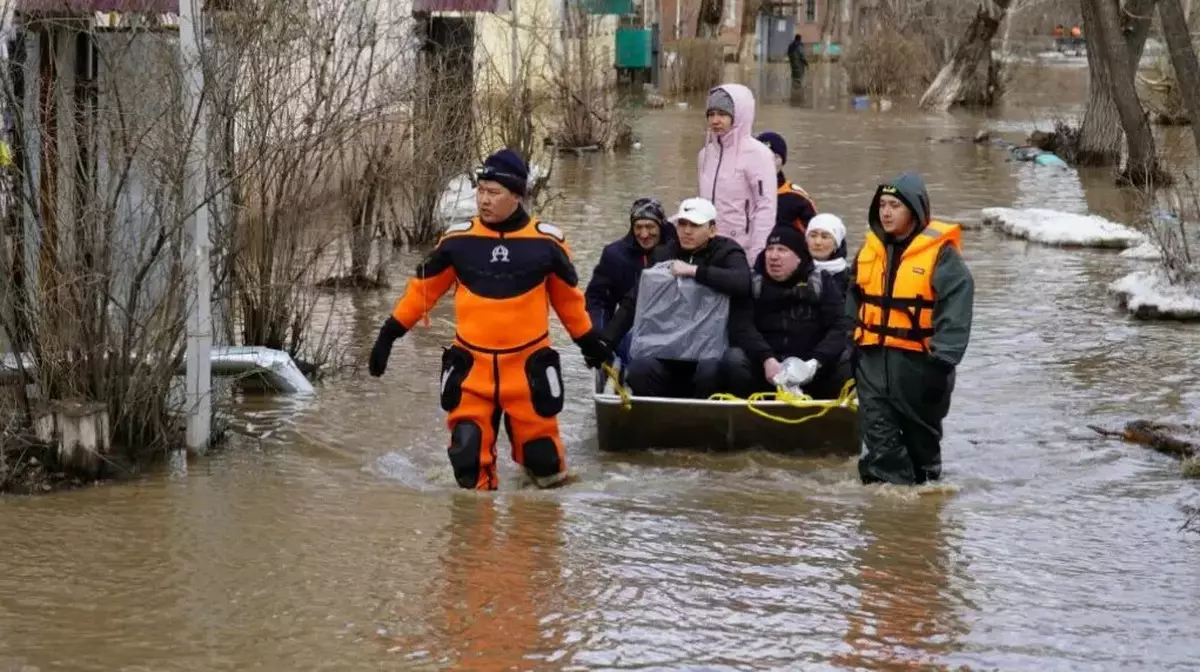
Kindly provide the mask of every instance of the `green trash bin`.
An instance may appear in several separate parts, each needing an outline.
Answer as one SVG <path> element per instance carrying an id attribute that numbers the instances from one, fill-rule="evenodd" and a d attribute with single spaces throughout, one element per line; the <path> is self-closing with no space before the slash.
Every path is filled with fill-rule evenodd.
<path id="1" fill-rule="evenodd" d="M 652 31 L 647 28 L 618 28 L 615 35 L 616 49 L 616 67 L 622 69 L 646 69 L 652 67 Z"/>

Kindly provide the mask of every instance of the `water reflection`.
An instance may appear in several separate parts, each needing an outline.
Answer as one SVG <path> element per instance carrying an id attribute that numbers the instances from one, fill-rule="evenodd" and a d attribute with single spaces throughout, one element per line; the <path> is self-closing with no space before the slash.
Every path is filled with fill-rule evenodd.
<path id="1" fill-rule="evenodd" d="M 950 600 L 950 569 L 949 548 L 942 518 L 945 497 L 938 494 L 899 504 L 888 501 L 872 502 L 862 513 L 858 530 L 867 541 L 851 553 L 859 573 L 848 581 L 860 594 L 848 617 L 848 628 L 843 638 L 844 650 L 834 655 L 833 662 L 839 666 L 854 669 L 886 670 L 901 669 L 940 669 L 934 664 L 958 647 L 958 639 L 967 630 L 955 613 L 954 605 Z"/>
<path id="2" fill-rule="evenodd" d="M 552 641 L 544 641 L 542 622 L 560 585 L 561 505 L 553 498 L 515 495 L 507 498 L 507 510 L 502 510 L 502 501 L 493 496 L 464 493 L 454 496 L 447 530 L 449 541 L 442 565 L 445 648 L 452 662 L 450 669 L 477 670 L 545 669 L 547 660 L 540 652 L 560 648 Z"/>

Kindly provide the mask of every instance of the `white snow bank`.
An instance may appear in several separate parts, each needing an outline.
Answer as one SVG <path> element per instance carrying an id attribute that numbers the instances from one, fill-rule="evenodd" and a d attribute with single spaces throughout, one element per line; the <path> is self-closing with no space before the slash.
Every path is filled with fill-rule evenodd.
<path id="1" fill-rule="evenodd" d="M 440 221 L 447 225 L 471 219 L 477 214 L 477 205 L 475 188 L 469 175 L 463 174 L 451 178 L 439 198 L 436 210 L 436 214 Z M 539 180 L 544 179 L 543 171 L 539 165 L 534 164 L 529 169 L 528 187 L 532 188 Z"/>
<path id="2" fill-rule="evenodd" d="M 1153 261 L 1161 260 L 1162 252 L 1158 245 L 1148 241 L 1146 241 L 1135 247 L 1129 248 L 1121 252 L 1119 256 L 1123 258 L 1138 260 Z"/>
<path id="3" fill-rule="evenodd" d="M 438 219 L 448 222 L 457 222 L 468 220 L 477 214 L 477 206 L 475 189 L 468 175 L 460 175 L 452 178 L 439 197 L 436 211 Z"/>
<path id="4" fill-rule="evenodd" d="M 1157 267 L 1153 269 L 1135 271 L 1111 283 L 1108 288 L 1110 293 L 1114 294 L 1125 309 L 1136 318 L 1148 320 L 1176 320 L 1187 321 L 1200 320 L 1200 285 L 1192 284 L 1171 284 L 1164 269 Z"/>
<path id="5" fill-rule="evenodd" d="M 1057 246 L 1123 249 L 1139 245 L 1145 241 L 1144 235 L 1132 228 L 1092 215 L 1080 215 L 1039 208 L 1019 209 L 995 207 L 982 209 L 983 223 L 997 228 L 1010 235 L 1037 243 Z"/>

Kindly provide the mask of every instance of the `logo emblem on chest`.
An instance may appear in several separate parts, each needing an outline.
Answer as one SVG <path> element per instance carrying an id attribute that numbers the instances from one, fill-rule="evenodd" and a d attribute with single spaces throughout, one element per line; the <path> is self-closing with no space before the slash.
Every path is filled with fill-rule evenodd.
<path id="1" fill-rule="evenodd" d="M 491 263 L 509 263 L 509 249 L 505 246 L 501 244 L 494 247 L 491 253 Z"/>

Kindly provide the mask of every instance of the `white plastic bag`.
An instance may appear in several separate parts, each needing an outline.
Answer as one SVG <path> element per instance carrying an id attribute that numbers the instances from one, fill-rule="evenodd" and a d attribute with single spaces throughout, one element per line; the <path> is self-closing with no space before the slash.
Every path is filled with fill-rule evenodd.
<path id="1" fill-rule="evenodd" d="M 694 361 L 720 358 L 728 348 L 727 330 L 730 306 L 728 297 L 689 278 L 673 276 L 669 270 L 670 262 L 663 262 L 641 271 L 630 346 L 630 357 Z"/>
<path id="2" fill-rule="evenodd" d="M 782 363 L 782 371 L 776 375 L 772 382 L 776 385 L 782 387 L 790 394 L 798 396 L 803 394 L 803 387 L 809 384 L 815 376 L 819 366 L 817 360 L 801 360 L 795 357 L 788 357 Z"/>

